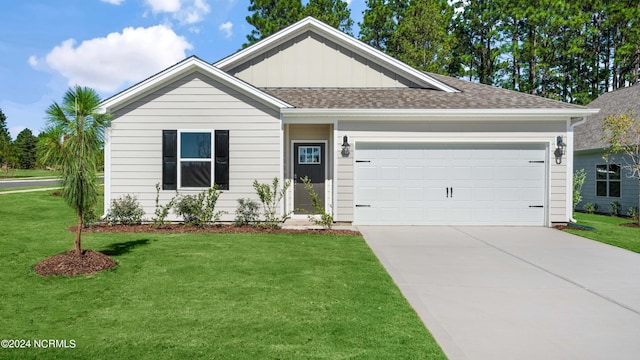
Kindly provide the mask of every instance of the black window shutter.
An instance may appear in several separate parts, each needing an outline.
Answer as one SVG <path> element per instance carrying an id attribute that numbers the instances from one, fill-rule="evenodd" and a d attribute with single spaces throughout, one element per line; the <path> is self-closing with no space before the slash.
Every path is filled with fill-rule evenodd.
<path id="1" fill-rule="evenodd" d="M 162 190 L 176 190 L 177 186 L 177 130 L 163 130 L 162 145 Z"/>
<path id="2" fill-rule="evenodd" d="M 215 182 L 220 190 L 229 190 L 229 130 L 215 130 L 215 178 Z"/>

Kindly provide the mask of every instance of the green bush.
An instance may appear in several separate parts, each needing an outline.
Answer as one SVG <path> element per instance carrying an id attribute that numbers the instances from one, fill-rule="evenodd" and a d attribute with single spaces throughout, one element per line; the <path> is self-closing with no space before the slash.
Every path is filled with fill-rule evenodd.
<path id="1" fill-rule="evenodd" d="M 139 224 L 142 222 L 145 213 L 140 205 L 136 197 L 128 194 L 127 194 L 120 198 L 112 200 L 110 208 L 106 216 L 106 220 L 109 225 L 120 224 L 128 225 Z"/>
<path id="2" fill-rule="evenodd" d="M 585 181 L 586 177 L 586 172 L 583 168 L 575 171 L 573 178 L 573 208 L 576 209 L 577 205 L 582 201 L 581 190 Z"/>
<path id="3" fill-rule="evenodd" d="M 316 211 L 320 216 L 319 220 L 315 215 L 309 215 L 308 219 L 315 224 L 323 226 L 326 228 L 331 229 L 333 224 L 333 216 L 329 213 L 327 213 L 325 208 L 320 200 L 318 195 L 312 187 L 311 180 L 306 176 L 301 179 L 304 185 L 305 189 L 309 194 L 311 198 L 312 205 Z"/>
<path id="4" fill-rule="evenodd" d="M 613 216 L 619 216 L 620 212 L 620 208 L 621 206 L 619 202 L 617 201 L 612 201 L 610 204 L 609 209 L 610 215 Z"/>
<path id="5" fill-rule="evenodd" d="M 207 226 L 219 221 L 221 215 L 225 213 L 224 211 L 215 211 L 215 205 L 221 193 L 222 192 L 217 190 L 217 186 L 216 185 L 195 195 L 178 195 L 174 205 L 174 210 L 176 214 L 182 217 L 185 224 L 189 225 L 193 225 L 201 227 Z"/>
<path id="6" fill-rule="evenodd" d="M 237 199 L 238 206 L 235 212 L 235 216 L 234 225 L 241 226 L 250 224 L 254 224 L 258 221 L 259 215 L 259 204 L 256 202 L 248 198 Z"/>
<path id="7" fill-rule="evenodd" d="M 171 199 L 168 203 L 164 205 L 160 205 L 159 198 L 160 189 L 161 189 L 160 183 L 156 183 L 156 191 L 155 206 L 154 217 L 152 217 L 152 222 L 155 227 L 158 228 L 162 227 L 166 222 L 166 218 L 168 215 L 172 207 L 174 206 L 177 195 Z"/>
<path id="8" fill-rule="evenodd" d="M 627 213 L 626 215 L 630 218 L 634 220 L 638 220 L 638 208 L 636 207 L 630 207 L 627 209 Z"/>
<path id="9" fill-rule="evenodd" d="M 594 214 L 597 209 L 597 204 L 591 203 L 585 203 L 583 207 L 584 211 L 590 214 Z"/>
<path id="10" fill-rule="evenodd" d="M 264 223 L 268 226 L 272 227 L 276 227 L 280 221 L 284 221 L 289 214 L 290 213 L 285 213 L 280 217 L 276 216 L 279 205 L 291 183 L 289 180 L 285 181 L 280 189 L 278 177 L 274 177 L 271 184 L 262 184 L 255 180 L 254 181 L 253 186 L 262 204 L 263 208 Z"/>

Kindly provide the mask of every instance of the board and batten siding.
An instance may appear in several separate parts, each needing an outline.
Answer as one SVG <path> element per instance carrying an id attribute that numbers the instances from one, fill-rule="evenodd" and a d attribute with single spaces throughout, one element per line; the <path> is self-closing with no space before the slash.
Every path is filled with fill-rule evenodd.
<path id="1" fill-rule="evenodd" d="M 227 70 L 226 72 L 259 88 L 270 87 L 340 87 L 344 88 L 365 87 L 377 88 L 382 87 L 416 87 L 417 85 L 393 72 L 311 31 L 307 31 L 242 64 Z"/>
<path id="2" fill-rule="evenodd" d="M 603 154 L 602 150 L 587 150 L 574 153 L 574 172 L 581 169 L 585 169 L 586 177 L 581 191 L 582 201 L 576 205 L 576 210 L 583 210 L 584 205 L 588 203 L 597 204 L 597 212 L 608 213 L 611 202 L 616 201 L 620 202 L 620 213 L 625 216 L 629 207 L 638 207 L 638 179 L 629 176 L 629 171 L 621 168 L 621 194 L 620 198 L 604 196 L 597 196 L 596 187 L 596 165 L 603 165 L 608 163 L 603 158 Z M 625 164 L 621 157 L 615 157 L 609 162 L 621 165 Z"/>
<path id="3" fill-rule="evenodd" d="M 280 123 L 278 111 L 270 108 L 198 72 L 194 72 L 125 105 L 115 111 L 111 126 L 110 142 L 111 150 L 111 169 L 110 198 L 117 199 L 127 194 L 135 195 L 145 210 L 147 220 L 152 218 L 155 209 L 156 183 L 162 182 L 162 130 L 230 130 L 229 147 L 229 173 L 230 189 L 222 192 L 215 209 L 228 212 L 221 219 L 225 221 L 233 220 L 238 198 L 258 199 L 251 183 L 256 179 L 261 182 L 269 182 L 280 173 Z M 175 195 L 175 191 L 160 191 L 160 204 L 165 204 Z M 194 194 L 199 191 L 180 190 L 180 194 Z M 172 211 L 169 219 L 178 220 Z"/>
<path id="4" fill-rule="evenodd" d="M 541 122 L 505 122 L 499 121 L 467 122 L 463 121 L 421 122 L 377 121 L 364 123 L 356 121 L 339 121 L 337 135 L 335 142 L 341 143 L 343 135 L 347 135 L 351 146 L 351 153 L 349 157 L 338 156 L 337 210 L 339 216 L 338 221 L 353 221 L 354 179 L 354 159 L 357 159 L 357 148 L 352 145 L 359 141 L 374 142 L 395 142 L 404 143 L 412 141 L 419 143 L 482 143 L 527 143 L 554 144 L 558 135 L 566 136 L 566 120 Z M 568 222 L 566 211 L 566 156 L 560 165 L 556 164 L 552 146 L 545 161 L 549 164 L 549 177 L 548 181 L 549 193 L 549 222 Z"/>

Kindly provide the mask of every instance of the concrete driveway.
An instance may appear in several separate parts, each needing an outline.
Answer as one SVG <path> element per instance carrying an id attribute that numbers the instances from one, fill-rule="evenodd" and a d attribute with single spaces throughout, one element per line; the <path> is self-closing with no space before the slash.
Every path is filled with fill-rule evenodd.
<path id="1" fill-rule="evenodd" d="M 396 226 L 359 226 L 359 230 L 401 290 L 450 359 L 640 359 L 640 255 L 549 228 L 536 227 Z"/>

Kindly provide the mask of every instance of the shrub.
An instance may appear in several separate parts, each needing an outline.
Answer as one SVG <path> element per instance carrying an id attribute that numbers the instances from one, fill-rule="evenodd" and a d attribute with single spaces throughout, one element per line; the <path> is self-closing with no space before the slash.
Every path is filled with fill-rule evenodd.
<path id="1" fill-rule="evenodd" d="M 323 226 L 326 228 L 331 229 L 333 224 L 333 217 L 331 214 L 327 213 L 325 208 L 320 200 L 318 195 L 312 187 L 311 180 L 306 176 L 301 179 L 304 184 L 305 189 L 309 194 L 311 198 L 312 205 L 316 211 L 317 214 L 321 214 L 319 219 L 313 215 L 309 215 L 308 219 L 315 224 Z"/>
<path id="2" fill-rule="evenodd" d="M 627 213 L 626 215 L 630 218 L 634 220 L 638 220 L 638 208 L 636 207 L 630 207 L 627 209 Z"/>
<path id="3" fill-rule="evenodd" d="M 110 208 L 106 216 L 106 220 L 109 225 L 120 224 L 129 225 L 141 223 L 145 213 L 135 196 L 127 194 L 120 198 L 112 200 Z"/>
<path id="4" fill-rule="evenodd" d="M 99 217 L 96 213 L 94 209 L 91 209 L 93 210 L 83 212 L 82 219 L 82 223 L 84 228 L 90 228 L 94 225 L 99 221 Z"/>
<path id="5" fill-rule="evenodd" d="M 575 209 L 580 202 L 582 201 L 581 190 L 585 181 L 586 177 L 586 172 L 583 168 L 575 171 L 573 179 L 573 208 Z"/>
<path id="6" fill-rule="evenodd" d="M 586 213 L 593 214 L 597 209 L 597 204 L 591 203 L 588 203 L 584 204 L 583 208 Z"/>
<path id="7" fill-rule="evenodd" d="M 159 202 L 159 195 L 161 187 L 160 183 L 156 183 L 156 191 L 155 206 L 154 217 L 152 217 L 152 222 L 155 227 L 159 228 L 163 226 L 166 222 L 166 218 L 169 213 L 171 208 L 174 206 L 177 195 L 170 200 L 167 204 L 161 206 Z"/>
<path id="8" fill-rule="evenodd" d="M 256 202 L 248 198 L 237 199 L 238 206 L 235 212 L 236 218 L 235 216 L 234 225 L 239 226 L 250 224 L 254 224 L 257 222 L 259 215 L 259 204 Z"/>
<path id="9" fill-rule="evenodd" d="M 221 193 L 222 192 L 217 190 L 217 186 L 216 185 L 195 195 L 191 195 L 177 196 L 174 207 L 175 212 L 182 217 L 185 224 L 203 227 L 219 221 L 221 215 L 225 213 L 224 211 L 215 211 L 215 205 Z"/>
<path id="10" fill-rule="evenodd" d="M 291 183 L 289 180 L 285 181 L 280 189 L 278 177 L 274 177 L 271 185 L 267 184 L 262 184 L 255 180 L 254 181 L 253 186 L 263 206 L 263 211 L 264 221 L 267 226 L 276 227 L 280 221 L 284 221 L 289 214 L 290 213 L 284 213 L 281 218 L 276 216 L 279 205 Z"/>
<path id="11" fill-rule="evenodd" d="M 609 209 L 610 215 L 613 216 L 619 216 L 620 212 L 620 203 L 617 201 L 612 201 L 610 204 Z"/>

